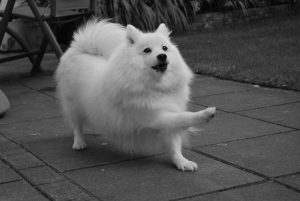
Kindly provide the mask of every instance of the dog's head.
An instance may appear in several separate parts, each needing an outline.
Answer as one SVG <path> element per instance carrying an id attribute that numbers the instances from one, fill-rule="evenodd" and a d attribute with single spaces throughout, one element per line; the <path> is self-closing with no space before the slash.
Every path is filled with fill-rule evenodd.
<path id="1" fill-rule="evenodd" d="M 144 33 L 139 30 L 131 25 L 127 25 L 127 35 L 126 33 L 128 45 L 134 47 L 136 54 L 139 59 L 138 60 L 142 61 L 144 65 L 141 65 L 145 68 L 151 69 L 154 73 L 162 74 L 166 72 L 170 66 L 170 63 L 174 61 L 174 49 L 175 49 L 174 45 L 170 42 L 169 37 L 170 33 L 171 33 L 165 25 L 166 24 L 161 24 L 155 32 L 148 33 Z"/>
<path id="2" fill-rule="evenodd" d="M 172 90 L 177 87 L 181 83 L 188 83 L 192 76 L 190 70 L 184 61 L 177 48 L 170 40 L 169 36 L 171 32 L 168 29 L 165 24 L 161 24 L 154 32 L 143 33 L 132 25 L 128 25 L 126 29 L 126 39 L 129 53 L 130 57 L 130 65 L 134 70 L 134 74 L 138 76 L 147 87 L 154 88 L 161 91 Z"/>

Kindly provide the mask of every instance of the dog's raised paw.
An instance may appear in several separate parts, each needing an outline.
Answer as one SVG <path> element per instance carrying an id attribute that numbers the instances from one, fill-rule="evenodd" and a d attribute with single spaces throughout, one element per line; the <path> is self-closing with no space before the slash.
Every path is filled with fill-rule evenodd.
<path id="1" fill-rule="evenodd" d="M 215 116 L 216 112 L 216 107 L 208 107 L 210 108 L 206 108 L 204 111 L 206 116 L 206 122 L 208 122 Z"/>
<path id="2" fill-rule="evenodd" d="M 75 150 L 83 150 L 87 148 L 87 144 L 83 141 L 79 142 L 74 142 L 72 148 Z"/>

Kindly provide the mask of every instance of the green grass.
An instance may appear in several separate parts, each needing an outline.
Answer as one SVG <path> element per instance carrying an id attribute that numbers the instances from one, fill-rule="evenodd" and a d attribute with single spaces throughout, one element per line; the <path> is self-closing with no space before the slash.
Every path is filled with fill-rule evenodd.
<path id="1" fill-rule="evenodd" d="M 228 27 L 211 30 L 196 31 L 188 33 L 179 34 L 174 37 L 174 41 L 179 47 L 187 62 L 196 73 L 209 75 L 226 79 L 256 84 L 264 86 L 282 88 L 300 91 L 300 15 L 283 16 L 256 21 L 241 25 L 241 24 Z"/>

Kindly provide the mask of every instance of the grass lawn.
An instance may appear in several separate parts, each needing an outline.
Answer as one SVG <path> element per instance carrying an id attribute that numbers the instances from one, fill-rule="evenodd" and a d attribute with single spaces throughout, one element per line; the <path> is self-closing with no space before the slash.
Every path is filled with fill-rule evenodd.
<path id="1" fill-rule="evenodd" d="M 248 23 L 236 25 L 228 27 L 211 30 L 196 31 L 182 34 L 178 34 L 173 38 L 174 42 L 178 45 L 187 62 L 196 73 L 215 76 L 221 78 L 256 84 L 264 86 L 282 88 L 300 91 L 300 15 L 284 16 L 260 20 Z"/>

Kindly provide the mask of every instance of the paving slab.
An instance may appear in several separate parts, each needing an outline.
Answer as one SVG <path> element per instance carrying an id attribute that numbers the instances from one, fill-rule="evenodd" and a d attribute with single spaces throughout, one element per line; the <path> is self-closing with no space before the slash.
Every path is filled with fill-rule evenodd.
<path id="1" fill-rule="evenodd" d="M 8 139 L 3 136 L 0 135 L 0 145 L 3 143 L 7 143 L 10 141 Z M 1 134 L 1 129 L 0 132 Z"/>
<path id="2" fill-rule="evenodd" d="M 1 144 L 0 149 L 0 157 L 2 157 L 2 158 L 14 155 L 22 154 L 26 153 L 26 151 L 18 145 L 9 141 L 6 142 Z"/>
<path id="3" fill-rule="evenodd" d="M 226 111 L 230 112 L 234 112 L 243 110 L 247 110 L 260 108 L 270 106 L 300 101 L 300 93 L 296 92 L 289 91 L 276 89 L 260 88 L 244 91 L 239 91 L 230 93 L 215 95 L 204 97 L 194 98 L 192 101 L 195 103 L 205 106 L 215 106 L 220 109 Z"/>
<path id="4" fill-rule="evenodd" d="M 0 89 L 9 97 L 13 97 L 18 96 L 18 95 L 23 93 L 34 92 L 34 90 L 30 89 L 29 88 L 22 85 L 18 82 L 13 80 L 14 81 L 1 82 L 0 85 Z"/>
<path id="5" fill-rule="evenodd" d="M 266 135 L 287 131 L 291 131 L 292 129 L 261 121 L 233 114 L 228 113 L 228 114 L 225 113 L 222 115 L 217 114 L 208 124 L 203 124 L 202 128 L 203 130 L 197 134 L 191 135 L 191 142 L 190 146 L 194 147 L 196 146 L 200 146 L 213 144 L 222 143 L 229 141 L 249 138 Z"/>
<path id="6" fill-rule="evenodd" d="M 299 172 L 300 168 L 300 151 L 299 147 L 300 141 L 300 131 L 294 131 L 275 135 L 267 136 L 256 138 L 232 142 L 225 145 L 219 145 L 197 148 L 204 152 L 209 154 L 240 166 L 260 173 L 270 177 L 273 177 Z"/>
<path id="7" fill-rule="evenodd" d="M 40 160 L 30 153 L 28 152 L 17 144 L 14 143 L 9 141 L 10 142 L 3 143 L 1 144 L 0 149 L 0 157 L 16 169 L 21 169 L 38 166 L 43 164 Z"/>
<path id="8" fill-rule="evenodd" d="M 18 180 L 21 180 L 21 177 L 12 169 L 6 164 L 0 160 L 0 187 L 1 189 L 1 184 L 4 183 L 10 182 Z"/>
<path id="9" fill-rule="evenodd" d="M 15 79 L 19 79 L 25 76 L 30 76 L 30 73 L 32 65 L 27 58 L 25 59 L 16 60 L 8 62 L 1 64 L 0 73 L 0 80 L 1 82 L 5 81 L 9 81 Z M 0 55 L 1 57 L 1 53 Z"/>
<path id="10" fill-rule="evenodd" d="M 65 180 L 65 178 L 60 174 L 55 171 L 49 167 L 47 166 L 40 166 L 38 167 L 28 168 L 20 171 L 22 175 L 32 183 L 35 185 L 41 185 L 50 183 L 54 183 L 56 182 Z"/>
<path id="11" fill-rule="evenodd" d="M 58 170 L 58 171 L 63 172 L 68 170 L 77 169 L 110 163 L 113 163 L 126 160 L 132 158 L 130 155 L 124 154 L 117 151 L 109 144 L 105 141 L 98 135 L 90 135 L 86 135 L 86 139 L 88 146 L 87 150 L 80 151 L 76 151 L 72 149 L 73 137 L 72 135 L 65 137 L 61 137 L 50 139 L 34 141 L 29 142 L 24 144 L 25 147 L 40 158 L 42 158 L 45 162 Z"/>
<path id="12" fill-rule="evenodd" d="M 42 102 L 34 102 L 18 105 L 16 105 L 10 109 L 10 111 L 4 116 L 5 117 L 0 119 L 0 125 L 5 124 L 19 123 L 24 122 L 35 121 L 43 119 L 58 117 L 61 115 L 59 106 L 57 102 L 55 101 L 44 101 Z"/>
<path id="13" fill-rule="evenodd" d="M 54 99 L 58 99 L 57 92 L 55 87 L 46 87 L 48 88 L 43 88 L 39 90 L 39 92 L 53 98 Z"/>
<path id="14" fill-rule="evenodd" d="M 41 102 L 50 101 L 51 101 L 54 99 L 51 97 L 38 92 L 32 90 L 30 91 L 25 91 L 17 94 L 9 95 L 8 96 L 9 102 L 10 100 L 11 106 L 12 108 L 16 106 L 17 105 L 24 105 L 26 108 L 27 106 L 27 105 L 35 103 L 34 104 Z"/>
<path id="15" fill-rule="evenodd" d="M 206 195 L 188 199 L 184 199 L 181 201 L 299 201 L 299 198 L 300 194 L 296 192 L 290 190 L 284 187 L 277 184 L 271 183 L 264 183 L 262 184 L 261 184 L 250 186 L 235 189 L 216 193 Z"/>
<path id="16" fill-rule="evenodd" d="M 188 158 L 198 163 L 199 167 L 198 172 L 181 172 L 175 169 L 165 155 L 149 158 L 128 161 L 116 164 L 84 169 L 66 173 L 70 178 L 81 185 L 100 199 L 108 201 L 116 200 L 120 200 L 124 201 L 128 200 L 132 201 L 136 200 L 140 201 L 147 200 L 167 200 L 210 191 L 261 180 L 261 178 L 200 155 L 187 151 L 183 154 Z"/>
<path id="17" fill-rule="evenodd" d="M 7 124 L 1 125 L 0 132 L 4 135 L 13 140 L 21 144 L 25 143 L 25 142 L 42 140 L 49 139 L 57 138 L 58 137 L 68 136 L 72 135 L 70 130 L 67 126 L 63 118 L 59 117 L 57 118 L 44 119 L 40 120 L 27 122 L 14 124 Z"/>
<path id="18" fill-rule="evenodd" d="M 55 81 L 54 76 L 44 75 L 42 76 L 36 76 L 28 78 L 21 79 L 20 81 L 23 85 L 35 90 L 41 90 L 47 88 L 54 88 L 56 85 Z"/>
<path id="19" fill-rule="evenodd" d="M 8 62 L 1 64 L 0 73 L 0 80 L 3 81 L 15 79 L 19 80 L 24 78 L 25 77 L 33 77 L 30 73 L 32 66 L 32 65 L 28 59 L 29 58 L 23 58 L 25 59 L 20 59 Z M 43 74 L 52 73 L 56 68 L 58 64 L 58 60 L 55 55 L 56 54 L 50 53 L 46 53 L 41 63 L 41 69 L 45 71 L 44 72 Z M 0 56 L 1 58 L 1 53 Z"/>
<path id="20" fill-rule="evenodd" d="M 300 192 L 300 173 L 297 174 L 288 176 L 277 178 L 276 180 L 289 185 L 299 190 Z"/>
<path id="21" fill-rule="evenodd" d="M 69 181 L 60 181 L 56 182 L 42 185 L 39 186 L 39 188 L 55 201 L 98 201 L 95 197 L 79 187 Z"/>
<path id="22" fill-rule="evenodd" d="M 3 201 L 18 201 L 16 200 L 25 201 L 49 201 L 35 189 L 26 182 L 22 180 L 22 181 L 11 182 L 9 183 L 4 184 L 0 184 L 0 200 Z"/>
<path id="23" fill-rule="evenodd" d="M 265 121 L 271 122 L 282 125 L 289 126 L 293 128 L 295 128 L 300 129 L 300 102 L 296 103 L 294 103 L 277 106 L 270 107 L 253 110 L 239 112 L 240 114 L 251 117 L 264 120 Z"/>
<path id="24" fill-rule="evenodd" d="M 48 52 L 50 53 L 46 53 L 42 61 L 41 65 L 41 69 L 45 71 L 45 72 L 49 72 L 51 74 L 55 71 L 58 65 L 59 61 L 56 56 L 53 52 Z"/>
<path id="25" fill-rule="evenodd" d="M 188 103 L 187 110 L 192 112 L 196 112 L 202 110 L 206 108 L 205 106 L 197 105 L 192 103 Z"/>
<path id="26" fill-rule="evenodd" d="M 12 155 L 3 157 L 7 162 L 15 168 L 19 170 L 22 169 L 34 167 L 39 166 L 44 164 L 43 162 L 38 159 L 33 155 L 31 153 L 25 152 L 26 153 L 16 154 Z"/>
<path id="27" fill-rule="evenodd" d="M 193 81 L 191 87 L 192 91 L 191 93 L 191 97 L 194 98 L 204 96 L 220 94 L 231 92 L 240 91 L 244 91 L 253 88 L 253 86 L 251 85 L 243 84 L 236 82 L 225 80 L 221 80 L 216 78 L 204 76 L 201 76 L 197 75 Z"/>

